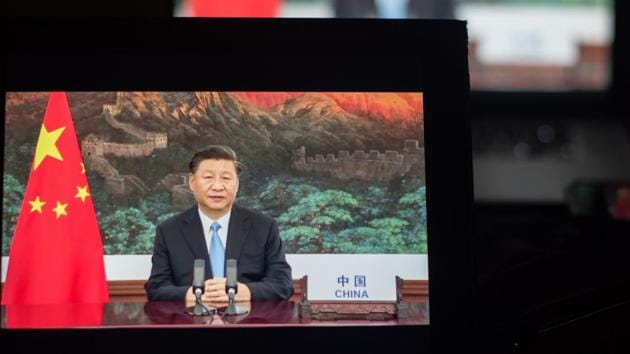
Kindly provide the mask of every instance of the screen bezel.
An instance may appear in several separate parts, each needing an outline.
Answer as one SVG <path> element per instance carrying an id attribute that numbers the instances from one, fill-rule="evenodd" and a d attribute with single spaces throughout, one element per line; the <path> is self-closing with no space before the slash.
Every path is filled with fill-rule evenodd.
<path id="1" fill-rule="evenodd" d="M 196 328 L 172 328 L 178 343 L 217 340 L 228 349 L 230 342 L 255 350 L 260 342 L 293 341 L 324 350 L 335 342 L 335 350 L 390 349 L 410 343 L 422 349 L 431 347 L 438 352 L 469 346 L 471 324 L 472 274 L 470 251 L 472 215 L 472 161 L 470 132 L 466 24 L 461 21 L 437 20 L 172 19 L 56 19 L 12 19 L 2 25 L 5 45 L 3 99 L 8 91 L 193 91 L 276 91 L 423 92 L 424 103 L 430 298 L 430 326 L 387 326 L 258 328 L 212 331 Z M 127 329 L 0 330 L 1 336 L 22 346 L 27 343 L 43 347 L 71 339 L 79 346 L 98 343 L 114 350 L 129 338 L 142 350 L 164 348 L 164 342 L 152 340 L 152 336 L 169 330 L 162 328 L 133 328 Z M 252 338 L 245 343 L 238 340 L 243 335 Z"/>

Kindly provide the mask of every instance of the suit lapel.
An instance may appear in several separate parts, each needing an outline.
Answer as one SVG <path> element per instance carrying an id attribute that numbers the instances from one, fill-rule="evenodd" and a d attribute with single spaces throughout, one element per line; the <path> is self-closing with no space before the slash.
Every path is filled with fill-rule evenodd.
<path id="1" fill-rule="evenodd" d="M 226 249 L 226 259 L 238 259 L 250 228 L 250 224 L 247 213 L 243 209 L 236 205 L 234 205 L 232 209 L 229 225 Z"/>
<path id="2" fill-rule="evenodd" d="M 207 265 L 206 268 L 206 275 L 210 276 L 211 272 L 209 258 L 208 247 L 206 243 L 200 218 L 197 206 L 195 206 L 187 210 L 183 220 L 182 230 L 183 236 L 195 259 L 204 259 Z"/>

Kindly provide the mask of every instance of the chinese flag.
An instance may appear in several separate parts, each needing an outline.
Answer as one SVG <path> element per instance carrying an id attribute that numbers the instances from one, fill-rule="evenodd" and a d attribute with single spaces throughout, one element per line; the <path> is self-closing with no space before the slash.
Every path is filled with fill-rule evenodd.
<path id="1" fill-rule="evenodd" d="M 104 303 L 109 301 L 104 265 L 102 241 L 74 126 L 66 95 L 62 92 L 52 92 L 50 96 L 36 146 L 35 154 L 11 248 L 6 282 L 2 296 L 2 305 L 31 305 Z M 19 309 L 14 306 L 15 312 Z"/>

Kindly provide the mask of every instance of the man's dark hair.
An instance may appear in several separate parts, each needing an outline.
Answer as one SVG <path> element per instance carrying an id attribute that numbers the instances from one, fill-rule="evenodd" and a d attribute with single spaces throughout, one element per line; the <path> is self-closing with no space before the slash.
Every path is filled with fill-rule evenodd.
<path id="1" fill-rule="evenodd" d="M 197 170 L 202 161 L 210 159 L 223 160 L 228 160 L 234 163 L 236 168 L 237 176 L 241 174 L 242 164 L 237 160 L 237 156 L 235 152 L 230 148 L 226 146 L 220 145 L 210 145 L 206 149 L 199 151 L 194 155 L 189 163 L 189 172 L 194 174 Z"/>

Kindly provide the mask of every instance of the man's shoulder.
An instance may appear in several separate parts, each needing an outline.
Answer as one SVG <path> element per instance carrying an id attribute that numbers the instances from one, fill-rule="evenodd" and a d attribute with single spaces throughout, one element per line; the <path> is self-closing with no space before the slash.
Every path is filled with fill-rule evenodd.
<path id="1" fill-rule="evenodd" d="M 194 216 L 194 212 L 196 212 L 197 207 L 193 206 L 161 222 L 158 226 L 159 228 L 166 229 L 176 227 L 181 224 L 181 223 L 190 219 Z"/>

